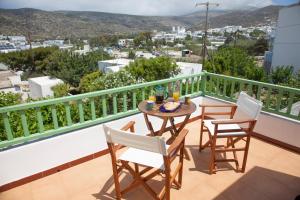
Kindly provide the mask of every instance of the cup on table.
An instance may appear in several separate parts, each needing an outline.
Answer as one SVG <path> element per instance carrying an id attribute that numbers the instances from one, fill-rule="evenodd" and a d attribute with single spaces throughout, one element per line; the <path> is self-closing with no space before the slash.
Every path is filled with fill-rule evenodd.
<path id="1" fill-rule="evenodd" d="M 152 100 L 148 100 L 146 104 L 146 110 L 150 111 L 151 110 L 153 109 L 154 105 L 154 101 Z"/>
<path id="2" fill-rule="evenodd" d="M 152 96 L 149 96 L 149 100 L 152 101 L 156 102 L 154 101 L 156 101 L 156 97 L 154 95 L 150 95 Z"/>
<path id="3" fill-rule="evenodd" d="M 174 101 L 177 101 L 175 102 L 179 101 L 179 96 L 180 96 L 178 91 L 174 92 L 173 93 L 173 97 Z"/>
<path id="4" fill-rule="evenodd" d="M 185 96 L 184 104 L 185 102 L 185 104 L 189 104 L 191 100 L 191 98 L 188 94 L 188 96 Z"/>

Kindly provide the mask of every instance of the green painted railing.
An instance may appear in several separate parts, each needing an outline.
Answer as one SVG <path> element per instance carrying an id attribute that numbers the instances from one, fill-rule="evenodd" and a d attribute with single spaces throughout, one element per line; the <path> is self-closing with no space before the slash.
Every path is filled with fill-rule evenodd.
<path id="1" fill-rule="evenodd" d="M 166 88 L 170 87 L 174 88 L 176 82 L 180 81 L 180 93 L 182 96 L 190 94 L 194 96 L 206 95 L 229 101 L 235 102 L 240 91 L 244 91 L 265 103 L 263 110 L 293 119 L 300 120 L 300 114 L 293 111 L 292 106 L 294 103 L 300 101 L 300 89 L 286 87 L 244 79 L 227 76 L 204 72 L 197 74 L 167 79 L 100 91 L 71 96 L 46 100 L 6 107 L 0 108 L 0 148 L 5 148 L 9 146 L 31 141 L 71 131 L 128 116 L 138 113 L 137 104 L 141 101 L 146 99 L 152 94 L 155 87 L 161 85 Z"/>
<path id="2" fill-rule="evenodd" d="M 43 138 L 71 131 L 124 117 L 138 113 L 137 104 L 141 101 L 148 98 L 156 86 L 161 85 L 165 87 L 174 87 L 176 82 L 180 82 L 180 89 L 181 95 L 191 94 L 193 96 L 198 96 L 203 95 L 204 80 L 205 72 L 187 76 L 183 76 L 167 79 L 133 85 L 94 92 L 71 96 L 46 100 L 6 107 L 0 108 L 0 148 L 5 148 L 9 146 Z"/>
<path id="3" fill-rule="evenodd" d="M 239 78 L 228 76 L 211 73 L 206 73 L 206 89 L 205 93 L 210 96 L 229 101 L 235 102 L 238 95 L 240 91 L 245 91 L 250 95 L 263 102 L 263 110 L 267 112 L 273 113 L 293 119 L 300 120 L 300 112 L 295 109 L 292 109 L 292 105 L 300 100 L 300 89 L 293 88 L 271 84 Z"/>

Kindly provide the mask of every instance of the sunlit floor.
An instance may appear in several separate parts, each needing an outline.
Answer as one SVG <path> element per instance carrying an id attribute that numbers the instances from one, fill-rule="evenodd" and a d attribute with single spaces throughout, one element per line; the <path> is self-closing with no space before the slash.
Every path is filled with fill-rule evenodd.
<path id="1" fill-rule="evenodd" d="M 186 143 L 191 159 L 190 161 L 185 160 L 183 176 L 183 187 L 179 190 L 171 189 L 171 199 L 177 200 L 190 199 L 219 199 L 252 200 L 269 199 L 271 200 L 282 199 L 293 200 L 298 195 L 300 195 L 300 155 L 288 151 L 256 139 L 251 140 L 247 165 L 245 173 L 238 173 L 233 170 L 234 165 L 223 163 L 222 170 L 213 175 L 208 174 L 208 165 L 210 153 L 209 148 L 199 153 L 197 144 L 199 140 L 199 121 L 186 125 L 190 131 L 187 137 Z M 109 154 L 73 167 L 57 173 L 21 186 L 2 193 L 0 195 L 0 200 L 27 200 L 31 199 L 38 200 L 73 200 L 98 199 L 105 200 L 114 199 L 114 189 L 110 159 Z M 124 197 L 124 199 L 145 200 L 152 198 L 141 186 L 128 193 Z M 161 188 L 163 182 L 158 178 L 148 183 L 157 189 Z M 122 176 L 123 177 L 122 184 L 123 186 L 130 181 L 129 175 L 125 172 Z"/>

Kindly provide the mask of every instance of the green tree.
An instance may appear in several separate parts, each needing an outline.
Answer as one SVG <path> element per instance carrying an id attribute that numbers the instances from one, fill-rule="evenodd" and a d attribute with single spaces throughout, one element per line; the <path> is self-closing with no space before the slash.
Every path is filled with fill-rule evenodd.
<path id="1" fill-rule="evenodd" d="M 135 59 L 136 55 L 137 54 L 133 51 L 131 49 L 128 53 L 128 58 L 131 59 Z"/>
<path id="2" fill-rule="evenodd" d="M 107 59 L 111 58 L 105 53 L 100 51 L 91 52 L 85 55 L 80 55 L 75 53 L 64 51 L 59 51 L 54 53 L 46 59 L 43 66 L 43 70 L 45 74 L 53 76 L 62 79 L 66 83 L 74 87 L 78 87 L 81 79 L 84 75 L 98 70 L 97 62 L 103 59 Z"/>
<path id="3" fill-rule="evenodd" d="M 3 92 L 0 92 L 0 107 L 10 106 L 13 105 L 20 104 L 21 102 L 21 96 L 20 94 L 16 94 L 11 92 L 7 93 Z"/>
<path id="4" fill-rule="evenodd" d="M 255 62 L 253 57 L 249 56 L 245 50 L 239 48 L 229 47 L 221 47 L 223 48 L 219 48 L 217 52 L 205 63 L 204 67 L 207 71 L 225 75 L 242 77 L 246 78 L 260 81 L 264 79 L 265 75 L 264 76 L 264 71 L 262 69 L 258 69 L 258 67 Z"/>
<path id="5" fill-rule="evenodd" d="M 68 84 L 63 83 L 52 87 L 51 89 L 53 90 L 54 96 L 56 98 L 65 96 L 69 96 L 68 95 L 70 89 L 70 85 Z"/>
<path id="6" fill-rule="evenodd" d="M 90 92 L 95 90 L 94 82 L 100 78 L 101 78 L 103 74 L 101 72 L 97 71 L 95 72 L 94 72 L 84 75 L 80 81 L 79 88 L 79 89 L 81 93 Z M 95 88 L 99 87 L 97 88 L 104 88 L 103 84 L 102 86 L 98 86 Z"/>
<path id="7" fill-rule="evenodd" d="M 272 83 L 277 84 L 287 84 L 292 81 L 293 75 L 293 66 L 280 66 L 273 68 L 270 75 L 271 81 Z"/>
<path id="8" fill-rule="evenodd" d="M 261 37 L 263 38 L 259 38 L 253 45 L 248 47 L 248 49 L 247 49 L 250 54 L 256 56 L 263 56 L 266 50 L 267 52 L 268 48 L 268 42 L 265 38 Z"/>
<path id="9" fill-rule="evenodd" d="M 125 69 L 131 73 L 135 79 L 142 81 L 151 81 L 163 79 L 173 77 L 171 76 L 177 75 L 180 71 L 180 69 L 172 59 L 168 57 L 159 57 L 155 58 L 145 59 L 143 58 L 134 60 L 136 61 L 131 63 Z"/>

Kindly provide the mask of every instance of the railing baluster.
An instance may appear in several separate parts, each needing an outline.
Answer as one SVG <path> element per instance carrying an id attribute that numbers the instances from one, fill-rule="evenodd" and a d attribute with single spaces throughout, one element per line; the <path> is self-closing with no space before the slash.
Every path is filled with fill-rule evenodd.
<path id="1" fill-rule="evenodd" d="M 6 134 L 7 139 L 9 140 L 13 140 L 14 136 L 13 138 L 13 135 L 10 124 L 9 120 L 8 115 L 7 113 L 4 113 L 2 114 L 5 128 Z"/>
<path id="2" fill-rule="evenodd" d="M 216 95 L 219 95 L 219 92 L 220 80 L 221 79 L 217 78 L 217 84 L 216 91 Z"/>
<path id="3" fill-rule="evenodd" d="M 210 84 L 209 85 L 210 89 L 210 93 L 214 93 L 213 88 L 213 78 L 214 77 L 210 76 L 210 82 L 209 80 Z"/>
<path id="4" fill-rule="evenodd" d="M 145 99 L 145 89 L 143 87 L 142 92 L 142 101 L 146 100 Z"/>
<path id="5" fill-rule="evenodd" d="M 66 113 L 67 125 L 70 126 L 72 125 L 72 122 L 71 115 L 69 102 L 65 102 L 67 103 L 64 103 Z"/>
<path id="6" fill-rule="evenodd" d="M 26 137 L 30 135 L 28 128 L 27 119 L 26 118 L 25 111 L 23 110 L 20 111 L 21 116 L 21 120 L 22 126 L 24 132 L 24 136 Z"/>
<path id="7" fill-rule="evenodd" d="M 257 100 L 260 100 L 261 94 L 262 85 L 258 85 L 257 95 L 256 96 Z"/>
<path id="8" fill-rule="evenodd" d="M 185 79 L 185 95 L 189 94 L 188 93 L 189 88 L 188 83 L 189 85 L 189 79 Z"/>
<path id="9" fill-rule="evenodd" d="M 137 104 L 136 101 L 136 91 L 133 91 L 132 98 L 132 102 L 133 106 L 132 104 L 132 109 L 135 110 L 137 105 L 135 104 Z"/>
<path id="10" fill-rule="evenodd" d="M 201 95 L 204 96 L 206 95 L 206 85 L 207 81 L 205 80 L 207 80 L 207 76 L 205 75 L 201 77 L 201 82 L 200 80 L 201 87 Z M 200 79 L 200 77 L 198 78 Z"/>
<path id="11" fill-rule="evenodd" d="M 79 114 L 80 122 L 81 123 L 85 122 L 84 121 L 84 112 L 82 102 L 81 100 L 78 100 L 77 104 L 78 103 Z"/>
<path id="12" fill-rule="evenodd" d="M 194 78 L 191 78 L 191 94 L 195 93 L 194 92 Z"/>
<path id="13" fill-rule="evenodd" d="M 117 114 L 118 111 L 117 106 L 117 98 L 116 94 L 113 94 L 113 114 Z"/>
<path id="14" fill-rule="evenodd" d="M 54 127 L 54 129 L 58 129 L 58 125 L 57 114 L 55 105 L 52 105 L 51 107 L 52 119 Z"/>
<path id="15" fill-rule="evenodd" d="M 270 87 L 268 87 L 268 90 L 267 95 L 265 108 L 268 109 L 269 109 L 270 103 L 270 99 L 272 88 Z"/>
<path id="16" fill-rule="evenodd" d="M 39 106 L 37 109 L 36 107 L 36 112 L 38 124 L 39 133 L 45 132 L 44 131 L 44 127 L 43 120 L 42 116 L 41 109 Z"/>
<path id="17" fill-rule="evenodd" d="M 290 92 L 289 95 L 289 99 L 288 101 L 287 112 L 286 112 L 289 116 L 291 112 L 292 103 L 293 105 L 295 93 L 294 92 Z"/>
<path id="18" fill-rule="evenodd" d="M 227 85 L 227 81 L 228 80 L 224 79 L 224 83 L 223 92 L 223 96 L 226 97 L 226 91 L 227 87 L 226 89 Z"/>
<path id="19" fill-rule="evenodd" d="M 102 104 L 102 109 L 103 117 L 106 117 L 107 115 L 107 105 L 105 96 L 101 96 Z"/>
<path id="20" fill-rule="evenodd" d="M 244 90 L 244 82 L 240 82 L 239 85 L 239 93 Z"/>
<path id="21" fill-rule="evenodd" d="M 283 93 L 282 88 L 281 90 L 280 88 L 279 93 L 277 97 L 276 107 L 276 111 L 279 111 L 280 109 L 282 99 Z"/>
<path id="22" fill-rule="evenodd" d="M 247 89 L 249 97 L 250 95 L 251 97 L 253 93 L 252 90 L 252 84 L 248 83 Z"/>
<path id="23" fill-rule="evenodd" d="M 183 84 L 181 79 L 180 82 L 180 92 L 179 90 L 180 96 L 182 96 L 182 90 Z"/>
<path id="24" fill-rule="evenodd" d="M 96 118 L 95 106 L 95 102 L 94 98 L 91 98 L 90 101 L 90 106 L 91 112 L 92 120 L 95 120 Z"/>
<path id="25" fill-rule="evenodd" d="M 125 91 L 123 94 L 123 112 L 126 112 L 127 110 L 127 94 Z"/>
<path id="26" fill-rule="evenodd" d="M 200 92 L 199 89 L 200 91 L 201 77 L 202 76 L 197 76 L 199 77 L 196 77 L 197 82 L 196 85 L 196 92 Z"/>
<path id="27" fill-rule="evenodd" d="M 236 81 L 231 81 L 231 85 L 230 96 L 231 99 L 235 99 L 233 98 L 234 96 L 235 82 Z"/>

